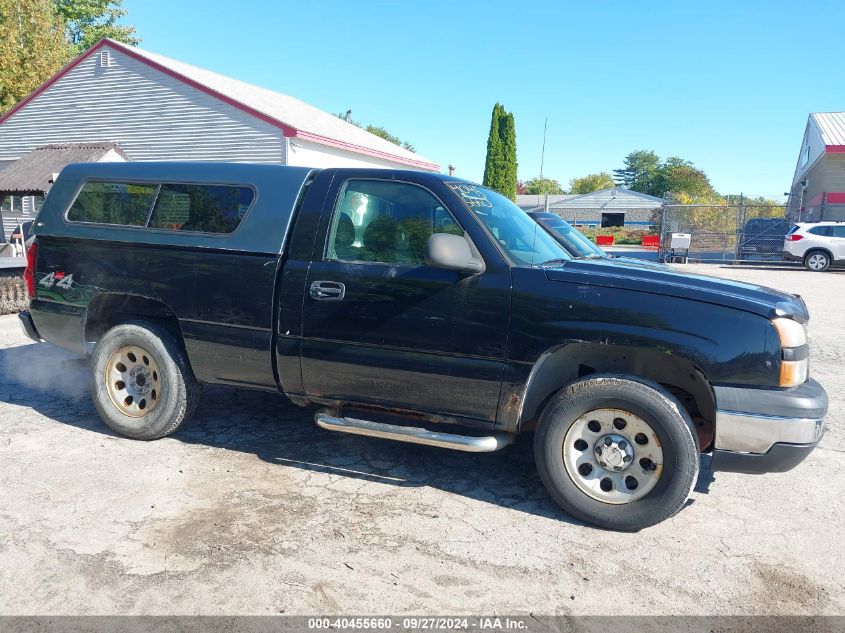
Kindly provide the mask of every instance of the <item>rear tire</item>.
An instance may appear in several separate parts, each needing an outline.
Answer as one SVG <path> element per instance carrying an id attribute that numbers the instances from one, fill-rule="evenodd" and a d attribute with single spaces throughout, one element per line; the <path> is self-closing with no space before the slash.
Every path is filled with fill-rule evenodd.
<path id="1" fill-rule="evenodd" d="M 670 393 L 655 383 L 626 376 L 610 375 L 593 375 L 566 386 L 553 396 L 543 411 L 535 436 L 535 459 L 540 476 L 551 497 L 569 514 L 590 524 L 611 530 L 636 531 L 654 525 L 672 516 L 684 506 L 697 480 L 700 458 L 696 431 L 688 413 Z"/>
<path id="2" fill-rule="evenodd" d="M 175 432 L 194 412 L 201 396 L 201 386 L 194 376 L 182 347 L 166 329 L 156 324 L 143 321 L 134 321 L 118 325 L 108 330 L 97 344 L 91 358 L 91 383 L 92 397 L 98 413 L 109 428 L 119 434 L 132 439 L 147 440 L 160 438 Z"/>
<path id="3" fill-rule="evenodd" d="M 815 272 L 822 272 L 828 269 L 831 262 L 830 257 L 826 252 L 818 250 L 807 252 L 804 259 L 804 265 L 806 269 Z"/>

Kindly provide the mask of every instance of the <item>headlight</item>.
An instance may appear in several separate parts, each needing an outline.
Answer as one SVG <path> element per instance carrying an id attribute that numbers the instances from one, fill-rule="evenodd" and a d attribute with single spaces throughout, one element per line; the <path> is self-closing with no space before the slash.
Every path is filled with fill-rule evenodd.
<path id="1" fill-rule="evenodd" d="M 771 321 L 778 335 L 782 350 L 782 354 L 779 385 L 783 387 L 792 387 L 801 384 L 809 378 L 809 349 L 806 328 L 796 321 L 786 318 L 776 318 Z"/>
<path id="2" fill-rule="evenodd" d="M 782 347 L 786 348 L 799 347 L 808 343 L 806 328 L 800 323 L 788 318 L 776 318 L 771 321 L 778 334 Z"/>

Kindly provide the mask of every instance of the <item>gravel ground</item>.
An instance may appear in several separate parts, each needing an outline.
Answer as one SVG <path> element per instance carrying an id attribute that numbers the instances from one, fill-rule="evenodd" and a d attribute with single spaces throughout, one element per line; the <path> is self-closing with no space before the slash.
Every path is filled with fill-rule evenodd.
<path id="1" fill-rule="evenodd" d="M 829 429 L 820 448 L 792 472 L 755 477 L 703 471 L 689 506 L 674 518 L 638 534 L 619 534 L 590 528 L 568 519 L 547 497 L 534 470 L 529 436 L 499 453 L 473 455 L 330 433 L 314 427 L 311 414 L 276 396 L 211 387 L 193 423 L 173 437 L 148 443 L 116 438 L 100 422 L 87 395 L 85 371 L 54 346 L 31 344 L 21 335 L 14 315 L 0 319 L 0 614 L 328 614 L 469 613 L 558 614 L 845 614 L 844 556 L 840 538 L 845 519 L 845 421 L 842 316 L 845 311 L 845 273 L 812 274 L 804 271 L 689 265 L 683 269 L 756 282 L 803 294 L 812 312 L 813 372 L 832 396 Z"/>

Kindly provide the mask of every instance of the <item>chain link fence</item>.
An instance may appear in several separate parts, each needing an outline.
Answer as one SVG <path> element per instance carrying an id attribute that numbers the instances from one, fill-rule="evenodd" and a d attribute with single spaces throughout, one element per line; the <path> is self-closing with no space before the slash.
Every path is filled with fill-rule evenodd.
<path id="1" fill-rule="evenodd" d="M 782 259 L 784 238 L 791 225 L 786 218 L 786 207 L 782 205 L 750 204 L 741 202 L 736 204 L 708 205 L 694 204 L 688 205 L 668 203 L 656 210 L 654 220 L 660 236 L 658 258 L 662 261 L 673 255 L 671 242 L 673 233 L 690 234 L 690 244 L 688 253 L 673 253 L 677 255 L 685 255 L 692 259 L 707 261 L 778 261 Z"/>

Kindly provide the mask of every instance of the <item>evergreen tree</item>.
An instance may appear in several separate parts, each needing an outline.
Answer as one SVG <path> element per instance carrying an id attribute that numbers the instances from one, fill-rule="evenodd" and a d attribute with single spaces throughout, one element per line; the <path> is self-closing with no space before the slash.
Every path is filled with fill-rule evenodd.
<path id="1" fill-rule="evenodd" d="M 57 14 L 52 0 L 0 0 L 0 112 L 6 111 L 34 90 L 60 69 L 69 56 L 69 48 L 64 36 L 64 24 Z"/>
<path id="2" fill-rule="evenodd" d="M 483 185 L 492 189 L 498 190 L 500 174 L 503 161 L 503 154 L 500 133 L 500 123 L 504 109 L 498 102 L 493 107 L 487 145 L 487 150 L 483 180 Z"/>
<path id="3" fill-rule="evenodd" d="M 504 116 L 500 124 L 500 133 L 502 140 L 503 166 L 502 175 L 502 188 L 498 191 L 512 200 L 515 200 L 517 184 L 517 169 L 516 146 L 515 120 L 513 114 L 508 112 Z"/>
<path id="4" fill-rule="evenodd" d="M 614 178 L 619 185 L 632 190 L 652 195 L 656 187 L 656 180 L 660 170 L 660 159 L 653 150 L 638 150 L 628 154 L 624 160 L 625 168 L 614 170 Z"/>
<path id="5" fill-rule="evenodd" d="M 517 185 L 517 171 L 515 121 L 512 113 L 508 113 L 501 104 L 496 103 L 492 111 L 490 130 L 488 138 L 483 185 L 501 193 L 514 201 Z"/>

